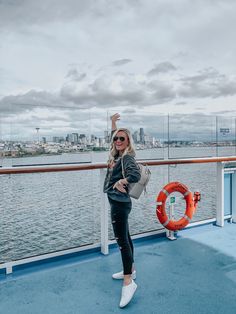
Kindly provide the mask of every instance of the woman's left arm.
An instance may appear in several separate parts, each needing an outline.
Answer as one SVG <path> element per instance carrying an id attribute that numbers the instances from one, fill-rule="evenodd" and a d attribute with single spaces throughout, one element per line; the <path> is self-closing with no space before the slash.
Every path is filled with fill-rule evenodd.
<path id="1" fill-rule="evenodd" d="M 136 162 L 134 157 L 129 155 L 125 155 L 123 158 L 123 163 L 124 169 L 125 179 L 122 179 L 122 181 L 125 180 L 126 182 L 127 183 L 121 182 L 125 184 L 138 182 L 139 181 L 141 176 L 140 169 Z"/>
<path id="2" fill-rule="evenodd" d="M 124 173 L 125 177 L 116 182 L 113 188 L 117 188 L 120 192 L 127 193 L 125 189 L 126 185 L 127 185 L 130 183 L 134 183 L 139 181 L 141 176 L 139 167 L 138 166 L 134 158 L 135 157 L 133 157 L 129 155 L 125 155 L 123 158 Z"/>

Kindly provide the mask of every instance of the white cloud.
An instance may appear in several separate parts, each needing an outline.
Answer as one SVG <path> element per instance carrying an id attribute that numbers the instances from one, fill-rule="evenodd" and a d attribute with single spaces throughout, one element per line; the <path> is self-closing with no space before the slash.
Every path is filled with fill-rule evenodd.
<path id="1" fill-rule="evenodd" d="M 236 89 L 236 46 L 235 35 L 236 21 L 235 17 L 236 2 L 232 0 L 201 0 L 197 1 L 183 0 L 176 1 L 166 0 L 130 0 L 122 1 L 92 0 L 70 0 L 66 2 L 61 0 L 23 1 L 0 1 L 0 32 L 1 36 L 0 51 L 1 55 L 0 64 L 0 106 L 2 123 L 10 116 L 23 121 L 23 115 L 35 113 L 29 117 L 38 124 L 35 114 L 39 114 L 39 120 L 43 118 L 42 113 L 47 108 L 56 115 L 62 126 L 68 129 L 67 118 L 73 129 L 76 116 L 69 114 L 74 111 L 86 112 L 92 110 L 102 118 L 107 110 L 122 110 L 127 113 L 144 110 L 155 115 L 170 113 L 223 113 L 227 115 L 235 115 Z M 43 125 L 53 123 L 50 114 Z"/>
<path id="2" fill-rule="evenodd" d="M 228 77 L 211 68 L 210 69 L 206 69 L 200 73 L 192 76 L 188 76 L 181 79 L 182 83 L 178 90 L 178 94 L 184 98 L 204 98 L 206 97 L 213 98 L 231 96 L 236 94 L 236 76 L 230 76 Z"/>

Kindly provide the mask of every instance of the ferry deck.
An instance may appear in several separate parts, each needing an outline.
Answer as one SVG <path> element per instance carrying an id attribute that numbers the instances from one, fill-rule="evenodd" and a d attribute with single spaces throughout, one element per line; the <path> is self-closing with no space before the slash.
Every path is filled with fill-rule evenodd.
<path id="1" fill-rule="evenodd" d="M 231 199 L 233 206 L 233 211 L 230 216 L 224 217 L 224 191 L 224 171 L 223 158 L 215 161 L 219 163 L 218 172 L 218 184 L 217 188 L 220 196 L 217 202 L 216 220 L 199 224 L 193 224 L 178 232 L 176 241 L 170 241 L 167 237 L 164 229 L 160 233 L 134 239 L 135 249 L 135 262 L 137 273 L 137 281 L 138 288 L 130 304 L 123 309 L 119 308 L 120 295 L 122 282 L 111 278 L 112 273 L 122 270 L 120 254 L 116 245 L 107 243 L 107 237 L 103 235 L 101 239 L 101 247 L 96 247 L 86 250 L 64 255 L 60 255 L 47 259 L 39 259 L 31 263 L 13 263 L 11 268 L 8 264 L 0 266 L 0 314 L 87 314 L 94 313 L 98 314 L 119 313 L 123 312 L 139 314 L 167 314 L 171 313 L 182 314 L 236 314 L 236 244 L 235 177 L 235 168 L 225 175 L 231 176 Z M 31 170 L 2 169 L 0 174 L 23 172 L 48 171 L 48 169 L 39 168 Z M 109 255 L 104 254 L 104 243 L 109 249 Z M 182 163 L 190 162 L 185 159 Z M 236 161 L 233 156 L 231 161 Z M 103 231 L 107 229 L 102 226 Z"/>
<path id="2" fill-rule="evenodd" d="M 111 279 L 111 274 L 121 269 L 120 255 L 116 247 L 112 248 L 110 254 L 106 256 L 95 250 L 90 252 L 77 254 L 68 258 L 58 259 L 51 262 L 25 267 L 21 267 L 10 275 L 0 275 L 0 314 L 29 314 L 54 313 L 61 314 L 120 313 L 124 311 L 128 313 L 166 314 L 170 313 L 187 314 L 205 314 L 218 313 L 231 314 L 236 313 L 236 224 L 226 223 L 223 228 L 210 224 L 179 231 L 177 241 L 171 241 L 164 237 L 151 237 L 147 239 L 140 239 L 135 241 L 135 250 L 138 288 L 134 297 L 130 304 L 124 309 L 118 308 L 122 281 Z"/>

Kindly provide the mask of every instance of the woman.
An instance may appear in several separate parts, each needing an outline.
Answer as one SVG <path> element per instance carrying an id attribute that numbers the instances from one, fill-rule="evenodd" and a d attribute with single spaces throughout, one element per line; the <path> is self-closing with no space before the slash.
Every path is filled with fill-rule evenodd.
<path id="1" fill-rule="evenodd" d="M 130 197 L 128 193 L 128 183 L 138 182 L 140 178 L 140 173 L 139 168 L 134 158 L 135 154 L 132 137 L 128 129 L 121 128 L 117 129 L 116 123 L 120 116 L 117 112 L 111 117 L 112 125 L 112 139 L 108 164 L 108 169 L 104 185 L 104 192 L 107 193 L 111 209 L 111 219 L 115 238 L 119 246 L 121 254 L 123 266 L 123 271 L 112 275 L 113 279 L 123 279 L 123 285 L 120 303 L 120 307 L 126 306 L 131 300 L 136 290 L 137 286 L 133 279 L 136 279 L 136 272 L 134 268 L 133 244 L 129 233 L 128 218 L 132 205 Z"/>

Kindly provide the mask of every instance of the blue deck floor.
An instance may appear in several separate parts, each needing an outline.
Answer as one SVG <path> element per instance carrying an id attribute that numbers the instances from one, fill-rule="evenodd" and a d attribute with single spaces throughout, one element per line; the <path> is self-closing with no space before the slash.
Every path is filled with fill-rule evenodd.
<path id="1" fill-rule="evenodd" d="M 178 241 L 170 241 L 164 238 L 158 238 L 135 243 L 135 250 L 138 288 L 135 297 L 127 307 L 123 309 L 118 308 L 121 286 L 121 282 L 112 280 L 111 275 L 114 271 L 119 271 L 121 266 L 119 252 L 115 249 L 106 257 L 96 252 L 51 265 L 43 266 L 38 269 L 34 267 L 30 269 L 17 271 L 6 279 L 4 275 L 0 275 L 0 314 L 55 314 L 92 314 L 121 313 L 150 314 L 155 313 L 166 314 L 170 313 L 181 314 L 212 314 L 236 314 L 236 224 L 227 224 L 222 228 L 211 225 L 203 226 L 185 230 L 179 233 Z"/>

